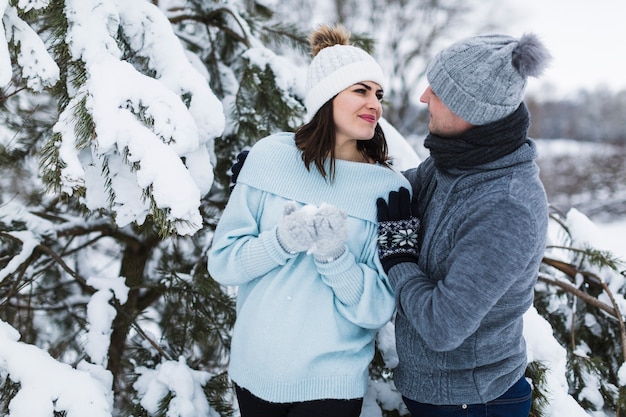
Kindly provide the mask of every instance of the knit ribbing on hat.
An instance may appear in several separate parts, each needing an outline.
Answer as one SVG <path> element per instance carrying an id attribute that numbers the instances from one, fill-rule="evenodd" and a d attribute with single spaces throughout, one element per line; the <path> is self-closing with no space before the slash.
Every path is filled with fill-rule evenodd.
<path id="1" fill-rule="evenodd" d="M 325 103 L 343 90 L 356 83 L 366 81 L 377 82 L 384 90 L 385 80 L 382 69 L 372 57 L 360 48 L 348 45 L 335 45 L 323 49 L 315 56 L 309 67 L 307 78 L 305 103 L 307 110 L 307 117 L 309 121 Z"/>
<path id="2" fill-rule="evenodd" d="M 473 37 L 452 45 L 438 54 L 427 69 L 427 78 L 434 93 L 452 112 L 474 125 L 483 125 L 500 119 L 514 112 L 522 102 L 527 82 L 527 76 L 537 76 L 551 56 L 535 36 L 531 34 L 518 39 L 504 35 L 485 35 Z M 532 71 L 520 67 L 520 63 L 534 66 Z"/>

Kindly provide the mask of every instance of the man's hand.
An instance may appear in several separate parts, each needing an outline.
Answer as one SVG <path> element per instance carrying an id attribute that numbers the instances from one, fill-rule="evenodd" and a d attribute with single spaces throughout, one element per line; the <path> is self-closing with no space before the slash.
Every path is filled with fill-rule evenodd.
<path id="1" fill-rule="evenodd" d="M 229 189 L 232 191 L 237 181 L 238 176 L 244 164 L 249 152 L 248 150 L 243 150 L 238 154 L 236 158 L 236 162 L 232 166 L 230 172 L 231 172 Z"/>
<path id="2" fill-rule="evenodd" d="M 417 262 L 419 251 L 419 244 L 418 237 L 420 222 L 418 218 L 413 216 L 409 192 L 406 188 L 402 187 L 397 191 L 390 191 L 388 202 L 381 198 L 377 199 L 378 219 L 378 227 L 379 235 L 378 239 L 380 260 L 386 273 L 388 273 L 392 266 L 402 262 Z"/>

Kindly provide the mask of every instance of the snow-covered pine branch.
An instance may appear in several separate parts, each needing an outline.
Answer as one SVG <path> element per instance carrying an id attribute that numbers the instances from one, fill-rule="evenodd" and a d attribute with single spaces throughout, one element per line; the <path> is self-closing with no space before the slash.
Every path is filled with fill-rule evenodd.
<path id="1" fill-rule="evenodd" d="M 38 90 L 56 85 L 66 98 L 43 164 L 48 171 L 60 173 L 59 177 L 48 176 L 52 187 L 69 194 L 79 193 L 86 207 L 93 211 L 103 209 L 112 212 L 119 227 L 131 223 L 142 224 L 150 214 L 162 233 L 192 234 L 201 227 L 200 200 L 211 188 L 213 181 L 213 140 L 224 131 L 225 119 L 222 105 L 209 86 L 209 80 L 194 67 L 162 11 L 145 0 L 66 0 L 61 14 L 54 17 L 63 23 L 54 29 L 65 32 L 49 46 L 53 55 L 46 50 L 40 36 L 18 15 L 34 8 L 32 2 L 20 2 L 15 8 L 3 0 L 0 6 L 9 39 L 19 51 L 17 63 L 30 88 Z M 2 39 L 0 54 L 3 85 L 10 81 L 11 65 L 6 40 Z M 43 9 L 48 2 L 40 2 L 35 5 Z M 60 78 L 65 85 L 56 84 Z"/>

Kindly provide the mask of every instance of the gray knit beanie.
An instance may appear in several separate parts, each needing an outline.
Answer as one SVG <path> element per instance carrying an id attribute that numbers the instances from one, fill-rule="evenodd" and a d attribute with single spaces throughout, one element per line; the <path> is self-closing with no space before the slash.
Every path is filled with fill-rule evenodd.
<path id="1" fill-rule="evenodd" d="M 309 38 L 314 58 L 309 67 L 307 75 L 305 104 L 307 111 L 307 120 L 310 120 L 325 103 L 343 90 L 356 83 L 364 81 L 376 82 L 384 89 L 385 79 L 382 69 L 374 59 L 365 51 L 357 47 L 348 44 L 350 33 L 340 26 L 322 26 L 312 33 Z"/>
<path id="2" fill-rule="evenodd" d="M 503 118 L 515 111 L 523 100 L 528 76 L 538 77 L 547 66 L 551 58 L 550 54 L 535 34 L 525 34 L 519 39 L 504 35 L 493 34 L 472 37 L 453 44 L 439 53 L 427 68 L 427 78 L 433 91 L 438 97 L 452 112 L 474 125 L 484 125 Z"/>

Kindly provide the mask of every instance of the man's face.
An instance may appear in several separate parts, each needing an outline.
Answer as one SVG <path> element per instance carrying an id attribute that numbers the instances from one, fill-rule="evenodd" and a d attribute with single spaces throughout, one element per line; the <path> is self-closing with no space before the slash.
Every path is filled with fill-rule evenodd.
<path id="1" fill-rule="evenodd" d="M 455 114 L 445 105 L 433 91 L 429 85 L 420 98 L 420 101 L 428 105 L 430 115 L 429 124 L 429 131 L 432 133 L 442 137 L 455 137 L 470 129 L 473 125 Z"/>

